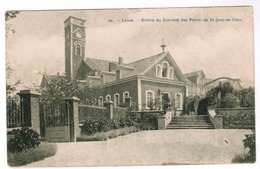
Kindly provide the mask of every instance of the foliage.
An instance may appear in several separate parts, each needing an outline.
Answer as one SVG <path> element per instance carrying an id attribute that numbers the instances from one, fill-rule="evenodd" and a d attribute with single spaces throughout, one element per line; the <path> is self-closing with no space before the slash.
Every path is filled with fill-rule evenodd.
<path id="1" fill-rule="evenodd" d="M 7 11 L 5 14 L 5 20 L 6 22 L 12 19 L 16 18 L 19 13 L 19 11 Z M 7 35 L 10 30 L 13 32 L 11 33 L 15 33 L 15 30 L 10 28 L 12 27 L 11 26 L 13 25 L 6 23 L 5 27 L 6 37 L 9 37 Z"/>
<path id="2" fill-rule="evenodd" d="M 220 84 L 216 87 L 207 92 L 208 103 L 208 107 L 209 106 L 217 108 L 231 108 L 238 107 L 239 105 L 239 99 L 234 94 L 234 89 L 230 83 L 228 82 L 227 82 L 223 84 L 220 81 Z"/>
<path id="3" fill-rule="evenodd" d="M 196 100 L 194 96 L 190 96 L 192 97 L 187 97 L 185 100 L 184 105 L 185 111 L 184 109 L 185 114 L 189 114 L 189 112 L 194 112 L 195 111 L 195 107 L 194 104 Z"/>
<path id="4" fill-rule="evenodd" d="M 250 88 L 246 88 L 238 91 L 235 91 L 234 94 L 239 98 L 240 102 L 240 107 L 255 107 L 255 89 L 251 87 L 248 87 Z"/>
<path id="5" fill-rule="evenodd" d="M 39 134 L 35 131 L 26 127 L 22 127 L 22 129 L 16 129 L 12 130 L 11 134 L 8 139 L 7 145 L 8 151 L 13 153 L 16 152 L 21 152 L 28 149 L 38 147 L 40 144 L 39 138 L 40 138 Z"/>
<path id="6" fill-rule="evenodd" d="M 223 116 L 223 128 L 228 129 L 254 129 L 255 127 L 255 113 L 250 113 L 250 114 L 242 112 L 235 116 L 230 116 L 226 113 L 222 114 Z"/>
<path id="7" fill-rule="evenodd" d="M 255 132 L 254 129 L 252 134 L 246 134 L 245 137 L 247 137 L 243 140 L 244 146 L 245 149 L 249 148 L 249 152 L 245 154 L 236 155 L 232 160 L 233 163 L 254 163 L 256 160 L 256 155 L 255 138 Z"/>
<path id="8" fill-rule="evenodd" d="M 42 144 L 38 147 L 33 149 L 31 149 L 27 151 L 23 151 L 18 153 L 14 153 L 8 152 L 8 164 L 11 166 L 20 166 L 28 164 L 34 162 L 39 161 L 51 156 L 55 155 L 57 150 L 57 146 L 54 144 Z"/>
<path id="9" fill-rule="evenodd" d="M 100 119 L 90 118 L 86 119 L 81 129 L 81 133 L 87 135 L 92 135 L 98 132 L 106 132 L 110 130 L 118 129 L 126 127 L 134 126 L 136 122 L 136 121 L 133 117 L 129 116 L 126 116 L 126 117 L 118 119 L 116 119 L 114 118 L 109 120 L 105 118 Z"/>
<path id="10" fill-rule="evenodd" d="M 136 126 L 141 130 L 153 130 L 158 129 L 158 115 L 154 114 L 144 113 L 143 112 L 140 119 L 137 119 L 137 121 Z"/>
<path id="11" fill-rule="evenodd" d="M 77 141 L 79 142 L 90 141 L 105 141 L 109 138 L 110 139 L 116 138 L 116 137 L 125 135 L 136 132 L 139 130 L 134 126 L 130 126 L 132 127 L 127 127 L 121 128 L 110 130 L 106 132 L 94 133 L 96 134 L 90 135 L 81 135 L 77 137 Z"/>
<path id="12" fill-rule="evenodd" d="M 222 102 L 222 107 L 234 108 L 239 107 L 239 98 L 233 94 L 231 93 L 227 93 Z"/>
<path id="13" fill-rule="evenodd" d="M 85 104 L 91 105 L 95 105 L 96 104 L 96 100 L 95 96 L 99 95 L 102 91 L 101 89 L 97 88 L 92 88 L 88 85 L 85 83 L 83 84 L 79 83 L 75 80 L 71 80 L 63 76 L 58 75 L 54 76 L 48 76 L 44 75 L 45 81 L 45 82 L 42 86 L 38 91 L 42 94 L 40 98 L 40 103 L 41 105 L 45 105 L 46 110 L 59 105 L 63 102 L 63 98 L 66 97 L 70 97 L 74 96 L 78 97 L 81 101 L 85 101 Z"/>
<path id="14" fill-rule="evenodd" d="M 148 108 L 148 109 L 153 110 L 160 110 L 162 106 L 162 103 L 160 99 L 158 98 L 156 99 L 152 99 L 147 102 L 147 105 L 146 105 L 145 104 L 143 109 L 147 109 L 146 108 L 145 106 L 149 107 Z"/>

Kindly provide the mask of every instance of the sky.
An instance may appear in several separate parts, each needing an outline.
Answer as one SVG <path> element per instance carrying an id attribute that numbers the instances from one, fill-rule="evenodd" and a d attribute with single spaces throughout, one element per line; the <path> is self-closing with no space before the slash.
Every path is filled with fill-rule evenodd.
<path id="1" fill-rule="evenodd" d="M 254 85 L 254 60 L 253 27 L 253 15 L 252 8 L 248 7 L 222 7 L 220 8 L 179 8 L 145 9 L 99 10 L 86 10 L 32 11 L 21 11 L 16 18 L 6 22 L 16 31 L 13 35 L 10 31 L 6 40 L 6 60 L 15 71 L 14 73 L 16 78 L 21 80 L 25 86 L 31 85 L 33 81 L 39 81 L 35 75 L 37 72 L 55 74 L 64 72 L 65 67 L 64 28 L 63 21 L 70 16 L 74 16 L 86 20 L 86 36 L 85 57 L 103 59 L 117 61 L 119 57 L 123 57 L 124 62 L 127 63 L 161 53 L 162 49 L 160 47 L 163 38 L 166 46 L 166 51 L 169 51 L 183 73 L 187 73 L 199 70 L 203 70 L 207 78 L 228 77 L 242 79 L 242 86 L 246 87 Z M 155 22 L 142 22 L 141 19 L 154 19 Z M 122 22 L 122 19 L 133 19 L 134 22 Z M 167 22 L 163 22 L 163 17 L 172 21 Z M 107 22 L 110 18 L 115 22 Z M 161 18 L 161 22 L 156 22 L 156 20 Z M 216 18 L 223 21 L 216 22 Z M 187 19 L 187 21 L 181 21 L 181 19 Z M 179 18 L 179 22 L 175 21 Z"/>

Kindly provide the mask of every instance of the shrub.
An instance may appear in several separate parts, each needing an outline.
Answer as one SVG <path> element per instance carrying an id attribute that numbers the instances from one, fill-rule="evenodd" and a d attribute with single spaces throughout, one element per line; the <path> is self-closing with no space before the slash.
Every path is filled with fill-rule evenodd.
<path id="1" fill-rule="evenodd" d="M 37 132 L 33 130 L 28 128 L 29 127 L 22 127 L 22 129 L 16 129 L 12 130 L 12 131 L 8 138 L 7 144 L 7 148 L 9 152 L 19 152 L 30 149 L 30 148 L 34 148 L 39 146 L 40 144 L 40 140 L 39 142 L 40 137 L 38 133 Z"/>
<path id="2" fill-rule="evenodd" d="M 144 113 L 141 115 L 141 119 L 139 119 L 135 125 L 137 127 L 141 130 L 150 130 L 157 129 L 158 127 L 158 118 L 157 116 L 159 115 Z"/>
<path id="3" fill-rule="evenodd" d="M 236 116 L 230 116 L 226 113 L 224 113 L 223 116 L 223 128 L 228 129 L 254 129 L 255 127 L 255 115 L 253 112 L 252 114 L 240 113 Z"/>
<path id="4" fill-rule="evenodd" d="M 24 151 L 16 153 L 14 153 L 8 152 L 8 164 L 11 166 L 20 166 L 28 164 L 33 162 L 42 160 L 48 157 L 55 155 L 57 150 L 57 146 L 54 144 L 43 144 L 36 148 L 30 149 L 28 151 Z"/>
<path id="5" fill-rule="evenodd" d="M 109 121 L 106 119 L 98 119 L 88 118 L 84 123 L 81 129 L 82 134 L 84 134 L 91 135 L 96 133 L 97 132 L 107 131 L 110 130 Z"/>
<path id="6" fill-rule="evenodd" d="M 232 160 L 233 163 L 254 163 L 256 160 L 256 155 L 255 138 L 255 132 L 253 129 L 253 134 L 246 134 L 245 137 L 247 137 L 243 140 L 244 146 L 245 149 L 249 148 L 249 152 L 245 154 L 236 155 Z"/>
<path id="7" fill-rule="evenodd" d="M 231 108 L 239 107 L 240 102 L 238 97 L 231 93 L 227 93 L 225 98 L 223 99 L 222 103 L 222 107 Z"/>
<path id="8" fill-rule="evenodd" d="M 107 133 L 103 133 L 104 132 L 100 133 L 96 133 L 93 135 L 81 135 L 76 138 L 77 142 L 93 141 L 106 141 L 108 136 L 107 137 Z"/>

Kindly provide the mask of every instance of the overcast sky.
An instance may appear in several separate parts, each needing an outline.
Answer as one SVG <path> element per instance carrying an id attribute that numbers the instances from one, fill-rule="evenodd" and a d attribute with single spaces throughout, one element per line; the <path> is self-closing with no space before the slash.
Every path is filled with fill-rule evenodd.
<path id="1" fill-rule="evenodd" d="M 173 58 L 177 63 L 183 73 L 186 73 L 198 70 L 203 70 L 207 78 L 215 78 L 225 76 L 236 78 L 241 78 L 243 86 L 253 85 L 254 77 L 253 36 L 253 16 L 252 9 L 248 7 L 240 8 L 223 8 L 181 8 L 159 9 L 111 10 L 88 10 L 66 11 L 23 11 L 14 19 L 9 21 L 16 32 L 15 34 L 9 32 L 6 44 L 7 60 L 15 71 L 17 76 L 26 84 L 30 84 L 34 77 L 32 73 L 37 71 L 44 72 L 45 68 L 47 73 L 54 74 L 58 72 L 64 72 L 65 67 L 64 32 L 64 26 L 63 21 L 70 16 L 74 16 L 86 20 L 86 57 L 103 59 L 117 61 L 119 57 L 123 57 L 125 63 L 127 63 L 157 54 L 161 52 L 162 37 L 166 45 L 166 51 L 169 51 Z M 183 18 L 188 19 L 188 22 L 140 22 L 141 18 L 148 19 L 179 19 Z M 213 22 L 190 22 L 188 18 L 198 19 L 213 18 L 226 19 L 230 19 L 231 21 Z M 116 22 L 116 19 L 133 19 L 135 22 Z M 233 17 L 242 21 L 232 21 Z M 107 22 L 112 18 L 115 22 Z"/>

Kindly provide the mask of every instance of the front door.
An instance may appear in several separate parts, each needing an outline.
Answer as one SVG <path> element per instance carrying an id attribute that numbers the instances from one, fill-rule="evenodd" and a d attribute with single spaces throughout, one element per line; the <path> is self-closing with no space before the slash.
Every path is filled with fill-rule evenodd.
<path id="1" fill-rule="evenodd" d="M 167 107 L 168 109 L 170 101 L 169 94 L 170 93 L 162 93 L 162 110 L 166 110 Z"/>

